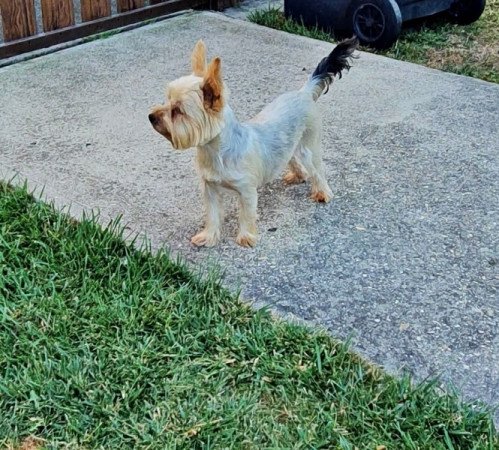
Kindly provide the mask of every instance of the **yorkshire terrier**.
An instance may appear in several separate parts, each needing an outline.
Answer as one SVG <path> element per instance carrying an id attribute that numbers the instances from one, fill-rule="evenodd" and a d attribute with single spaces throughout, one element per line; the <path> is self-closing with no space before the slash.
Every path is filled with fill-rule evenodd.
<path id="1" fill-rule="evenodd" d="M 238 235 L 236 241 L 240 246 L 251 247 L 257 243 L 257 190 L 259 186 L 276 178 L 288 167 L 288 171 L 284 178 L 285 183 L 299 183 L 311 178 L 311 200 L 318 202 L 329 202 L 333 194 L 327 182 L 322 160 L 321 137 L 322 126 L 320 113 L 316 102 L 321 95 L 327 91 L 335 76 L 341 77 L 343 70 L 348 70 L 359 41 L 354 37 L 338 44 L 328 56 L 323 59 L 301 89 L 281 95 L 248 122 L 240 124 L 228 103 L 228 91 L 222 78 L 221 59 L 217 56 L 207 65 L 205 44 L 201 41 L 196 43 L 191 57 L 192 74 L 177 79 L 169 83 L 166 90 L 166 103 L 154 107 L 149 115 L 149 119 L 155 130 L 169 140 L 175 149 L 197 148 L 196 163 L 201 180 L 207 218 L 204 229 L 192 238 L 191 242 L 197 246 L 213 246 L 219 241 L 223 219 L 222 193 L 224 189 L 234 191 L 238 196 L 240 206 Z"/>

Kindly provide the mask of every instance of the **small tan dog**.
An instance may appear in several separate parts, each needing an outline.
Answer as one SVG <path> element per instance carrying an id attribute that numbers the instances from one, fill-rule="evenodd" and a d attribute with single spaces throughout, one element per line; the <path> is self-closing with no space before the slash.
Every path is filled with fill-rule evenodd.
<path id="1" fill-rule="evenodd" d="M 155 130 L 168 139 L 175 149 L 197 148 L 196 158 L 197 168 L 201 179 L 207 216 L 205 228 L 193 237 L 191 242 L 198 246 L 213 246 L 218 242 L 223 218 L 222 190 L 227 189 L 238 193 L 240 207 L 239 230 L 236 242 L 245 247 L 255 246 L 257 239 L 257 188 L 279 176 L 288 165 L 289 169 L 283 180 L 288 183 L 298 183 L 310 178 L 312 187 L 311 199 L 317 202 L 328 202 L 333 195 L 326 180 L 322 161 L 321 138 L 321 118 L 316 101 L 332 82 L 335 75 L 341 77 L 342 71 L 351 67 L 349 61 L 358 45 L 356 37 L 337 44 L 331 54 L 323 59 L 301 89 L 283 94 L 262 110 L 258 115 L 248 122 L 239 123 L 228 103 L 228 94 L 222 78 L 220 57 L 214 58 L 207 66 L 205 44 L 200 40 L 194 48 L 191 59 L 193 73 L 172 81 L 167 87 L 165 104 L 154 107 L 149 115 L 149 119 Z"/>

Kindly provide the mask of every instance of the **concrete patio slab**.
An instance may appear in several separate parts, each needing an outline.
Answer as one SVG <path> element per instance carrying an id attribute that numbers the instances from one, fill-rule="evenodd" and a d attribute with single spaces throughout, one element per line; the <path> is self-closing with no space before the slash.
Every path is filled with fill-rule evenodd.
<path id="1" fill-rule="evenodd" d="M 333 46 L 210 13 L 195 13 L 0 69 L 0 175 L 6 178 L 15 173 L 46 189 L 44 194 L 61 205 L 73 204 L 73 212 L 98 208 L 106 218 L 122 214 L 132 231 L 146 232 L 156 245 L 166 244 L 194 263 L 218 262 L 226 271 L 226 283 L 233 287 L 242 286 L 244 298 L 272 307 L 276 312 L 324 326 L 337 338 L 352 336 L 356 350 L 394 373 L 406 367 L 419 379 L 438 374 L 458 387 L 467 398 L 499 404 L 499 86 L 363 53 L 351 71 L 320 100 L 324 114 L 324 142 L 327 173 L 336 198 L 326 206 L 309 202 L 309 185 L 286 187 L 278 180 L 261 190 L 259 209 L 260 244 L 252 251 L 235 246 L 236 216 L 235 202 L 230 199 L 222 244 L 213 250 L 192 248 L 188 239 L 202 226 L 202 209 L 191 151 L 175 152 L 149 125 L 147 115 L 150 105 L 161 100 L 166 81 L 188 72 L 190 50 L 199 37 L 206 41 L 210 55 L 221 54 L 234 109 L 242 120 L 248 118 L 278 94 L 301 86 L 307 75 Z"/>

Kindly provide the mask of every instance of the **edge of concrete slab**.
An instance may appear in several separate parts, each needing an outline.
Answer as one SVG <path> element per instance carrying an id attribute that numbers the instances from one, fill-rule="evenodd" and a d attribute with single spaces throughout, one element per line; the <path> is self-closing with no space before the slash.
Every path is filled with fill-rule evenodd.
<path id="1" fill-rule="evenodd" d="M 142 230 L 133 230 L 122 238 L 127 242 L 137 242 L 142 243 L 156 251 L 163 249 L 171 253 L 173 258 L 176 258 L 188 267 L 191 271 L 199 276 L 204 277 L 210 273 L 220 274 L 221 283 L 244 303 L 257 310 L 267 310 L 274 320 L 288 322 L 294 325 L 302 326 L 311 332 L 327 333 L 333 340 L 346 345 L 348 349 L 371 366 L 378 368 L 391 376 L 397 377 L 408 375 L 416 380 L 407 366 L 401 365 L 395 369 L 384 367 L 365 355 L 354 347 L 355 334 L 351 334 L 346 339 L 335 336 L 318 320 L 309 318 L 304 319 L 290 311 L 285 312 L 271 307 L 264 302 L 245 297 L 242 292 L 241 286 L 231 287 L 225 285 L 223 277 L 224 267 L 211 256 L 201 263 L 191 262 L 182 252 L 175 252 L 167 246 L 161 247 L 154 247 L 147 233 Z M 68 205 L 54 192 L 44 184 L 36 180 L 29 180 L 19 172 L 4 167 L 0 172 L 0 178 L 15 187 L 21 187 L 25 185 L 36 201 L 41 201 L 51 206 L 59 213 L 66 214 L 78 220 L 95 215 L 101 226 L 105 229 L 116 219 L 94 208 L 75 201 Z M 493 412 L 499 405 L 488 405 L 475 398 L 465 400 L 463 395 L 451 382 L 438 380 L 437 386 L 442 392 L 457 393 L 458 397 L 472 404 L 476 403 L 490 409 L 495 424 L 497 422 Z M 127 224 L 121 223 L 125 228 Z"/>

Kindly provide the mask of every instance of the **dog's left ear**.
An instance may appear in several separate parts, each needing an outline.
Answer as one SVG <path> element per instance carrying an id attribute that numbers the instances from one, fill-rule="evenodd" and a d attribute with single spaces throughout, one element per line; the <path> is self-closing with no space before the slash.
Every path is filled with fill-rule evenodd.
<path id="1" fill-rule="evenodd" d="M 211 61 L 206 70 L 201 88 L 203 92 L 204 100 L 204 106 L 206 110 L 214 112 L 220 112 L 223 108 L 223 84 L 221 68 L 221 59 L 217 57 Z"/>
<path id="2" fill-rule="evenodd" d="M 191 57 L 191 62 L 193 74 L 200 77 L 204 76 L 206 68 L 206 48 L 204 42 L 200 39 L 196 44 L 193 50 Z"/>

